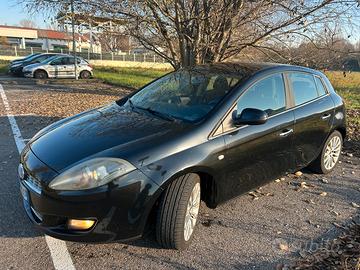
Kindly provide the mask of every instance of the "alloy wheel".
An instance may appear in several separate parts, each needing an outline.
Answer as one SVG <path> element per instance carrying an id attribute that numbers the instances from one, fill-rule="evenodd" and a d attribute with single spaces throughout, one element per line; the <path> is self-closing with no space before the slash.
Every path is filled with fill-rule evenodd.
<path id="1" fill-rule="evenodd" d="M 335 137 L 331 138 L 326 146 L 325 152 L 324 155 L 324 166 L 327 170 L 331 170 L 334 167 L 338 160 L 340 155 L 341 149 L 341 138 L 337 137 L 339 136 L 333 136 Z"/>
<path id="2" fill-rule="evenodd" d="M 196 183 L 191 193 L 187 206 L 184 225 L 184 237 L 185 241 L 188 241 L 193 233 L 194 229 L 196 225 L 198 215 L 200 207 L 200 183 Z"/>

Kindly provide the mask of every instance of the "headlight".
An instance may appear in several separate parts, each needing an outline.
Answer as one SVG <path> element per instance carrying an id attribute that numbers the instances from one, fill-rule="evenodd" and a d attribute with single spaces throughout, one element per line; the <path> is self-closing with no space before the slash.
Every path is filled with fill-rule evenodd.
<path id="1" fill-rule="evenodd" d="M 71 168 L 58 176 L 50 182 L 49 187 L 56 190 L 84 190 L 98 187 L 104 185 L 108 183 L 116 178 L 126 174 L 136 169 L 134 166 L 125 160 L 113 158 L 95 158 L 77 165 Z"/>

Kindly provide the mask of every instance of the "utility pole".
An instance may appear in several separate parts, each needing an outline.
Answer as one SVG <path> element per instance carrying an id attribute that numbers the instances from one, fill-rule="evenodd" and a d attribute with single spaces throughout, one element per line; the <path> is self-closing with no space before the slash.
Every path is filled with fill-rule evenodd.
<path id="1" fill-rule="evenodd" d="M 75 74 L 75 79 L 78 80 L 77 71 L 77 65 L 76 52 L 76 48 L 75 31 L 75 23 L 74 5 L 74 0 L 71 0 L 71 12 L 72 30 L 72 34 L 73 54 L 74 58 Z"/>

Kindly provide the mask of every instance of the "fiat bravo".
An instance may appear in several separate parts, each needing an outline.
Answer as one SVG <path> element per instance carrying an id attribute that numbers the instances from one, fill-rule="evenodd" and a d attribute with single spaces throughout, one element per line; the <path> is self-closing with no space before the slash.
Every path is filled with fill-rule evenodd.
<path id="1" fill-rule="evenodd" d="M 249 191 L 283 175 L 307 167 L 318 173 L 328 173 L 333 170 L 339 158 L 346 131 L 344 103 L 323 73 L 308 68 L 277 64 L 219 63 L 175 71 L 156 80 L 116 102 L 61 120 L 41 130 L 31 139 L 22 152 L 19 168 L 20 188 L 26 212 L 32 222 L 47 234 L 64 240 L 90 242 L 124 241 L 139 238 L 149 231 L 154 233 L 159 244 L 165 248 L 184 249 L 191 243 L 199 216 L 201 200 L 211 209 L 229 199 Z"/>

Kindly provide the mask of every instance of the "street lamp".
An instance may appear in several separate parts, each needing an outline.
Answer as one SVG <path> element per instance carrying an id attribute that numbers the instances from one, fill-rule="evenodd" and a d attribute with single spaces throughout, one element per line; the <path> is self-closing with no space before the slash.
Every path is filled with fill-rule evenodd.
<path id="1" fill-rule="evenodd" d="M 72 32 L 73 54 L 74 58 L 75 72 L 75 79 L 78 80 L 77 71 L 77 67 L 76 50 L 75 32 L 75 24 L 74 19 L 75 21 L 74 15 L 75 17 L 74 10 L 74 0 L 71 0 L 70 5 L 71 3 L 71 14 L 72 28 Z"/>

